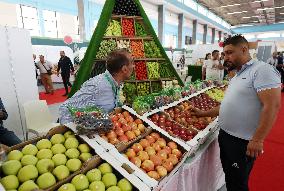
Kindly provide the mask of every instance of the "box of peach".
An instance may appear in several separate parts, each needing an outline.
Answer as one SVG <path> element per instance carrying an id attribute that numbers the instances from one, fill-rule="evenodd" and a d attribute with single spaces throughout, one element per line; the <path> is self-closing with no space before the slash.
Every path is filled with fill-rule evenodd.
<path id="1" fill-rule="evenodd" d="M 145 184 L 149 186 L 151 190 L 160 190 L 169 180 L 178 170 L 184 162 L 189 154 L 182 146 L 173 141 L 168 137 L 164 135 L 157 130 L 151 129 L 138 140 L 135 143 L 115 149 L 112 149 L 108 152 L 115 158 L 122 163 L 127 165 L 132 170 L 134 174 L 142 180 Z"/>
<path id="2" fill-rule="evenodd" d="M 118 149 L 129 145 L 135 142 L 143 136 L 150 130 L 147 124 L 133 114 L 131 114 L 127 111 L 121 108 L 116 108 L 113 112 L 109 114 L 113 124 L 113 129 L 107 133 L 103 133 L 94 135 L 95 140 L 97 141 L 99 145 L 100 145 L 107 150 L 114 149 L 112 148 L 116 148 Z"/>

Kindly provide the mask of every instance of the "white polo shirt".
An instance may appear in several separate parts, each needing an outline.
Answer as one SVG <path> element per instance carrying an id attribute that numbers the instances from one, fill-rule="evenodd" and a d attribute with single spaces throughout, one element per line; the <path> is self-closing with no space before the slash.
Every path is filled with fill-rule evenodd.
<path id="1" fill-rule="evenodd" d="M 219 65 L 219 61 L 218 60 L 214 60 L 210 59 L 211 60 L 206 60 L 204 63 L 203 68 L 206 68 L 206 80 L 218 80 L 219 82 L 220 78 L 220 73 L 218 68 L 214 67 L 214 65 Z"/>

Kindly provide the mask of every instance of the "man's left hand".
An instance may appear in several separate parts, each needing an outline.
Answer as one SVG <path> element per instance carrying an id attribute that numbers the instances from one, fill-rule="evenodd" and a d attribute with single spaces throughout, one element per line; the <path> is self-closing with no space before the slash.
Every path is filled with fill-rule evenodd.
<path id="1" fill-rule="evenodd" d="M 263 153 L 263 143 L 262 141 L 258 141 L 250 140 L 247 146 L 247 150 L 246 154 L 251 157 L 253 158 L 257 158 L 259 156 Z"/>

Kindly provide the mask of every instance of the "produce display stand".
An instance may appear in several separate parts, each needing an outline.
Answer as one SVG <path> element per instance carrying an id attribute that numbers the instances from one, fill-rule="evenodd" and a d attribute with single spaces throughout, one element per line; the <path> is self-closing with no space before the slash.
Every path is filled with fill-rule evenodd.
<path id="1" fill-rule="evenodd" d="M 76 79 L 69 96 L 72 96 L 80 87 L 85 81 L 92 77 L 102 73 L 106 70 L 106 56 L 113 50 L 121 48 L 127 49 L 132 55 L 134 60 L 135 67 L 131 80 L 125 81 L 123 91 L 126 97 L 127 103 L 131 104 L 135 96 L 146 95 L 154 92 L 158 92 L 162 90 L 162 86 L 168 82 L 171 84 L 175 79 L 181 87 L 183 83 L 172 64 L 161 44 L 139 0 L 127 0 L 123 1 L 119 0 L 106 0 L 98 24 L 92 37 L 84 58 L 81 63 Z"/>

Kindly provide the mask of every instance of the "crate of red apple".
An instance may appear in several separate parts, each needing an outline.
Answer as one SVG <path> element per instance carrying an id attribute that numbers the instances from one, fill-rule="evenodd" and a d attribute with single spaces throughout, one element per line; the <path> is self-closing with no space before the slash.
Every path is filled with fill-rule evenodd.
<path id="1" fill-rule="evenodd" d="M 128 143 L 134 141 L 138 138 L 144 133 L 148 130 L 142 120 L 132 115 L 127 111 L 124 111 L 120 109 L 118 109 L 110 115 L 111 119 L 113 123 L 113 130 L 109 131 L 109 132 L 104 134 L 100 134 L 101 138 L 105 139 L 108 142 L 114 145 L 118 145 L 117 144 L 122 142 L 124 143 Z"/>
<path id="2" fill-rule="evenodd" d="M 134 143 L 131 147 L 125 150 L 124 154 L 128 159 L 131 162 L 136 166 L 143 170 L 150 177 L 158 181 L 159 181 L 173 171 L 176 166 L 181 160 L 186 152 L 185 150 L 174 142 L 169 139 L 156 131 L 154 131 L 142 139 L 138 142 Z"/>
<path id="3" fill-rule="evenodd" d="M 189 100 L 192 106 L 202 110 L 205 110 L 206 111 L 211 109 L 220 105 L 220 102 L 217 101 L 211 98 L 210 97 L 208 94 L 203 93 L 199 95 L 194 97 Z"/>

